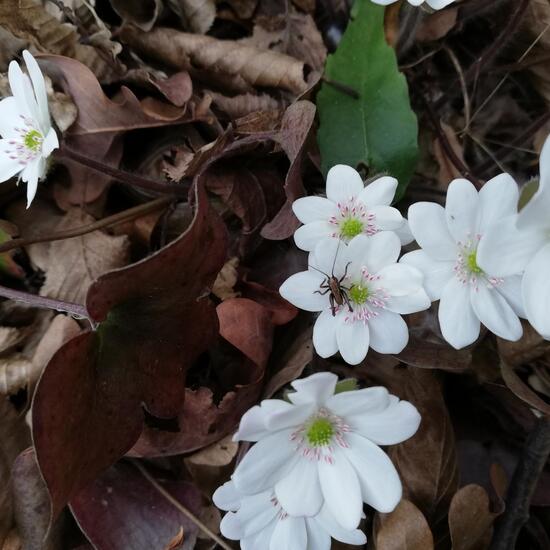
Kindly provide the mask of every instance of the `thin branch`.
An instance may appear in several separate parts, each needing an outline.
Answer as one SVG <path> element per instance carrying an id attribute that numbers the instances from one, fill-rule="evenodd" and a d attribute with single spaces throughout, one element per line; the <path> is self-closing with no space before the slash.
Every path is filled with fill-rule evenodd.
<path id="1" fill-rule="evenodd" d="M 187 190 L 186 186 L 177 184 L 165 183 L 148 178 L 110 166 L 96 159 L 87 156 L 65 146 L 63 146 L 52 154 L 59 160 L 67 160 L 75 162 L 93 170 L 110 176 L 114 179 L 129 186 L 136 187 L 164 194 L 179 195 L 187 195 Z"/>
<path id="2" fill-rule="evenodd" d="M 220 537 L 211 530 L 195 515 L 176 499 L 150 475 L 141 463 L 134 459 L 132 463 L 163 497 L 167 500 L 194 523 L 207 535 L 225 550 L 232 550 L 232 548 Z"/>
<path id="3" fill-rule="evenodd" d="M 159 209 L 167 205 L 174 200 L 172 197 L 162 197 L 154 200 L 120 212 L 89 224 L 84 225 L 45 235 L 24 237 L 13 239 L 4 243 L 0 244 L 0 253 L 37 243 L 50 242 L 72 238 L 87 234 L 100 229 L 137 218 Z"/>
<path id="4" fill-rule="evenodd" d="M 72 303 L 40 296 L 22 291 L 18 291 L 4 286 L 0 286 L 0 296 L 16 301 L 22 302 L 34 307 L 66 312 L 76 317 L 81 318 L 88 319 L 94 327 L 95 323 L 91 318 L 85 306 L 84 305 Z"/>
<path id="5" fill-rule="evenodd" d="M 515 550 L 518 536 L 522 528 L 529 518 L 530 503 L 542 471 L 550 455 L 550 417 L 543 416 L 538 418 L 534 428 L 528 438 L 522 455 L 512 478 L 506 497 L 506 509 L 502 517 L 497 520 L 495 534 L 489 550 Z"/>

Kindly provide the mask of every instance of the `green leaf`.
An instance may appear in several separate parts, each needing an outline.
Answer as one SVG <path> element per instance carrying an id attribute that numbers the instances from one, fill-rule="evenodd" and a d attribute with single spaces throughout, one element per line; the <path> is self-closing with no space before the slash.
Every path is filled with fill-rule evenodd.
<path id="1" fill-rule="evenodd" d="M 324 83 L 317 97 L 320 124 L 318 138 L 324 174 L 335 164 L 345 164 L 357 167 L 362 163 L 368 165 L 371 175 L 386 173 L 399 179 L 398 198 L 402 195 L 416 166 L 418 154 L 418 127 L 416 117 L 410 106 L 406 78 L 399 72 L 394 50 L 386 43 L 384 31 L 384 7 L 373 4 L 370 0 L 356 0 L 351 21 L 336 52 L 327 59 L 325 75 L 328 80 L 351 88 L 359 94 L 359 98 L 352 97 L 332 85 Z"/>
<path id="2" fill-rule="evenodd" d="M 349 391 L 353 391 L 358 389 L 358 384 L 357 380 L 352 378 L 347 378 L 349 379 L 344 379 L 338 382 L 335 389 L 335 394 L 341 393 Z"/>

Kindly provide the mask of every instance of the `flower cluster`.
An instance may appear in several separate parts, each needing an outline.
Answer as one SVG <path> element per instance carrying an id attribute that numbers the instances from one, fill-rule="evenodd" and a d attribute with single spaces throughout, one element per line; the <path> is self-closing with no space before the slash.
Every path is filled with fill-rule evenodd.
<path id="1" fill-rule="evenodd" d="M 17 62 L 12 61 L 9 66 L 8 77 L 11 90 L 13 95 L 0 101 L 0 173 L 0 183 L 5 181 L 16 175 L 27 184 L 27 207 L 30 205 L 36 193 L 39 180 L 44 178 L 47 170 L 47 158 L 59 146 L 58 137 L 51 124 L 44 78 L 35 59 L 28 51 L 24 51 L 23 56 L 29 76 L 23 73 Z"/>
<path id="2" fill-rule="evenodd" d="M 232 479 L 214 493 L 214 503 L 227 512 L 221 523 L 221 532 L 228 538 L 241 541 L 243 550 L 270 549 L 322 550 L 330 548 L 332 538 L 349 544 L 364 545 L 367 537 L 358 529 L 365 502 L 382 513 L 392 511 L 401 499 L 402 489 L 399 477 L 390 459 L 379 446 L 399 443 L 414 435 L 420 423 L 420 415 L 414 406 L 391 395 L 382 386 L 338 393 L 336 374 L 322 372 L 292 383 L 295 392 L 289 393 L 288 400 L 265 400 L 248 411 L 242 418 L 235 440 L 255 442 L 233 474 Z"/>
<path id="3" fill-rule="evenodd" d="M 314 347 L 322 358 L 339 352 L 347 363 L 354 365 L 363 361 L 370 346 L 379 353 L 400 353 L 408 342 L 408 328 L 401 315 L 426 310 L 433 301 L 439 301 L 438 316 L 442 335 L 453 347 L 460 349 L 477 341 L 482 324 L 501 338 L 516 342 L 522 335 L 521 318 L 527 318 L 540 334 L 550 339 L 550 238 L 550 137 L 541 154 L 541 173 L 538 191 L 524 209 L 518 213 L 519 187 L 510 175 L 502 174 L 487 182 L 479 192 L 469 180 L 457 179 L 449 185 L 445 206 L 428 202 L 415 203 L 408 210 L 408 223 L 391 204 L 398 183 L 391 177 L 382 177 L 365 186 L 357 172 L 348 166 L 334 166 L 327 176 L 327 197 L 307 197 L 296 200 L 292 209 L 303 224 L 295 233 L 296 245 L 309 252 L 308 270 L 291 276 L 280 288 L 281 295 L 301 309 L 318 313 L 313 332 Z M 401 245 L 415 239 L 420 248 L 400 257 Z"/>

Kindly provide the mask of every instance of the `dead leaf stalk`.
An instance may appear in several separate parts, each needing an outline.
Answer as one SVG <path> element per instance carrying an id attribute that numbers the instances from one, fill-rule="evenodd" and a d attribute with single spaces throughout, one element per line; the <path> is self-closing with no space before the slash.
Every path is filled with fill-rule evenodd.
<path id="1" fill-rule="evenodd" d="M 173 201 L 173 197 L 161 197 L 152 201 L 134 207 L 104 218 L 95 222 L 61 231 L 44 235 L 17 238 L 0 244 L 0 253 L 37 243 L 52 242 L 81 236 L 104 228 L 135 219 L 160 209 L 168 205 Z"/>
<path id="2" fill-rule="evenodd" d="M 144 466 L 137 461 L 132 461 L 132 463 L 148 481 L 152 484 L 155 489 L 175 507 L 199 527 L 199 529 L 216 542 L 219 546 L 225 550 L 232 550 L 232 548 L 210 529 L 196 516 L 181 503 L 176 499 L 153 478 L 147 471 Z"/>
<path id="3" fill-rule="evenodd" d="M 522 528 L 529 518 L 530 503 L 542 471 L 550 455 L 550 417 L 542 416 L 537 421 L 535 427 L 528 437 L 523 454 L 512 478 L 506 500 L 506 511 L 496 525 L 496 530 L 489 550 L 513 550 L 516 546 L 516 541 Z"/>

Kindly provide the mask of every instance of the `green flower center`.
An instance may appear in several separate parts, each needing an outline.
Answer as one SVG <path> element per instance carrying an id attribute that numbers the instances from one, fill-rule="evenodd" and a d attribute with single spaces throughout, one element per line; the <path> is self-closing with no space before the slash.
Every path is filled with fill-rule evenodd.
<path id="1" fill-rule="evenodd" d="M 328 445 L 335 434 L 335 430 L 331 422 L 325 418 L 320 417 L 314 420 L 309 427 L 306 433 L 306 436 L 310 446 L 317 447 Z"/>
<path id="2" fill-rule="evenodd" d="M 483 270 L 478 266 L 477 262 L 476 251 L 474 251 L 467 255 L 466 260 L 466 265 L 469 271 L 474 274 L 479 275 L 483 273 Z"/>
<path id="3" fill-rule="evenodd" d="M 340 231 L 342 236 L 348 239 L 350 239 L 362 233 L 364 228 L 363 222 L 356 218 L 347 218 L 340 223 Z"/>
<path id="4" fill-rule="evenodd" d="M 360 305 L 365 303 L 370 295 L 369 290 L 367 287 L 360 284 L 353 284 L 348 292 L 348 297 L 349 295 L 350 300 L 356 304 Z"/>
<path id="5" fill-rule="evenodd" d="M 42 134 L 36 130 L 30 130 L 24 137 L 23 141 L 26 148 L 32 150 L 30 151 L 36 152 L 40 149 L 43 139 Z"/>

